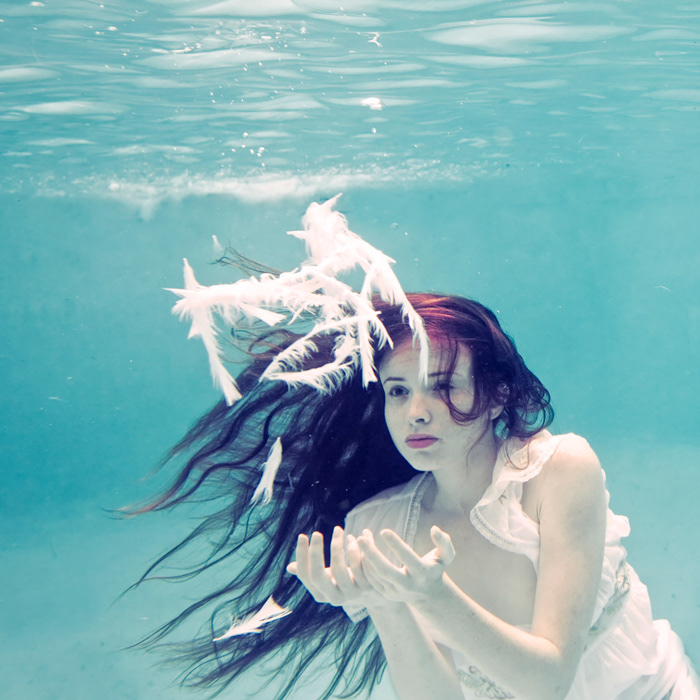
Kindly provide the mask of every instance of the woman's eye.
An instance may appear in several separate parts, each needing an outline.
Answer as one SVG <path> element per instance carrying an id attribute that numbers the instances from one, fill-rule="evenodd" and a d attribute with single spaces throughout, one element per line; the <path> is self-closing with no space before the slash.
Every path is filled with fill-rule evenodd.
<path id="1" fill-rule="evenodd" d="M 388 394 L 391 397 L 398 397 L 403 396 L 407 393 L 405 388 L 400 386 L 394 386 L 389 389 Z"/>
<path id="2" fill-rule="evenodd" d="M 439 382 L 434 387 L 434 391 L 441 393 L 445 393 L 453 389 L 453 385 L 449 382 Z"/>

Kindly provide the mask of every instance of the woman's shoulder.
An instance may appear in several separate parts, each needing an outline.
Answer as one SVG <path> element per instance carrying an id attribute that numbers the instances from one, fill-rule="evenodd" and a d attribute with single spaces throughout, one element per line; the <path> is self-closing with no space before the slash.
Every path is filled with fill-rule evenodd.
<path id="1" fill-rule="evenodd" d="M 572 433 L 553 435 L 548 430 L 543 430 L 526 440 L 519 440 L 512 459 L 516 468 L 537 468 L 538 472 L 564 468 L 583 469 L 600 469 L 600 464 L 596 454 L 586 439 L 579 435 Z"/>
<path id="2" fill-rule="evenodd" d="M 548 497 L 557 497 L 574 489 L 589 492 L 593 496 L 599 496 L 604 492 L 605 476 L 596 453 L 585 438 L 573 433 L 551 436 L 547 440 L 546 458 L 542 462 L 539 473 L 532 479 L 531 488 L 538 492 L 538 500 Z"/>
<path id="3" fill-rule="evenodd" d="M 572 432 L 564 435 L 554 436 L 557 440 L 556 448 L 547 462 L 549 471 L 565 469 L 596 473 L 601 471 L 601 466 L 596 453 L 585 438 Z"/>

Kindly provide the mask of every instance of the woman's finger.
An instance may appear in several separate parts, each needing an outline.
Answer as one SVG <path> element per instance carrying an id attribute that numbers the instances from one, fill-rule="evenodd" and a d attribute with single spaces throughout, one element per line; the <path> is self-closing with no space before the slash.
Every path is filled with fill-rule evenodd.
<path id="1" fill-rule="evenodd" d="M 355 537 L 351 535 L 347 535 L 347 557 L 349 566 L 356 586 L 363 588 L 372 587 L 366 576 L 363 566 L 363 557 Z"/>
<path id="2" fill-rule="evenodd" d="M 372 534 L 369 530 L 365 530 L 362 535 L 358 540 L 362 552 L 366 560 L 371 566 L 374 572 L 380 577 L 392 583 L 400 584 L 405 575 L 404 571 L 393 564 L 377 547 Z"/>
<path id="3" fill-rule="evenodd" d="M 324 554 L 324 542 L 323 535 L 319 532 L 314 532 L 311 537 L 309 547 L 309 576 L 312 583 L 317 589 L 326 594 L 333 592 L 335 582 L 330 580 L 329 572 L 326 570 Z"/>
<path id="4" fill-rule="evenodd" d="M 388 529 L 383 529 L 380 534 L 383 540 L 401 562 L 409 568 L 416 567 L 422 567 L 423 563 L 421 559 L 411 547 L 392 530 Z"/>
<path id="5" fill-rule="evenodd" d="M 440 529 L 437 525 L 434 525 L 430 531 L 431 538 L 438 550 L 438 557 L 441 563 L 445 566 L 449 565 L 454 559 L 456 555 L 454 545 L 449 534 Z"/>
<path id="6" fill-rule="evenodd" d="M 363 557 L 362 570 L 366 580 L 372 588 L 382 595 L 386 595 L 390 587 L 389 582 L 377 570 L 375 566 L 369 561 L 367 557 Z"/>
<path id="7" fill-rule="evenodd" d="M 294 573 L 311 594 L 317 600 L 321 597 L 321 593 L 314 585 L 311 579 L 309 561 L 310 561 L 309 544 L 309 538 L 304 534 L 300 534 L 297 540 L 295 569 Z"/>
<path id="8" fill-rule="evenodd" d="M 338 588 L 342 591 L 349 591 L 354 587 L 354 583 L 348 571 L 345 554 L 345 537 L 343 529 L 337 525 L 333 531 L 331 542 L 331 559 L 330 572 Z"/>
<path id="9" fill-rule="evenodd" d="M 304 580 L 309 580 L 309 574 L 308 546 L 309 544 L 308 538 L 305 534 L 300 534 L 297 539 L 296 554 L 296 561 L 297 575 L 304 583 Z"/>

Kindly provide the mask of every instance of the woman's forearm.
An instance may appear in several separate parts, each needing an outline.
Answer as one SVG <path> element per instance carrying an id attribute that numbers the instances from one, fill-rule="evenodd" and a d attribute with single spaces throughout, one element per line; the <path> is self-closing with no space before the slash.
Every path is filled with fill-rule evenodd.
<path id="1" fill-rule="evenodd" d="M 401 700 L 464 700 L 460 682 L 453 664 L 445 658 L 436 644 L 425 633 L 407 604 L 397 603 L 368 610 L 381 641 L 394 687 Z"/>
<path id="2" fill-rule="evenodd" d="M 573 678 L 575 671 L 552 642 L 510 625 L 489 612 L 463 593 L 445 573 L 441 594 L 416 602 L 412 607 L 437 628 L 453 648 L 479 667 L 482 672 L 517 696 L 519 700 L 554 700 L 565 697 Z"/>

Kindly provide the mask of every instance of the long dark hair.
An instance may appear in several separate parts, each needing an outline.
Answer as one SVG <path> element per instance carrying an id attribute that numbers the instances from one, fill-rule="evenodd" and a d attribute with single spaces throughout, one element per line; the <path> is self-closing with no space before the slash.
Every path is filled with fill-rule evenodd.
<path id="1" fill-rule="evenodd" d="M 213 570 L 234 571 L 229 578 L 145 639 L 143 645 L 157 645 L 187 620 L 201 618 L 209 622 L 191 642 L 175 645 L 175 659 L 187 665 L 182 682 L 219 691 L 264 662 L 268 681 L 277 683 L 277 698 L 284 698 L 305 673 L 325 665 L 334 670 L 322 699 L 369 694 L 382 677 L 386 659 L 369 619 L 352 625 L 341 608 L 316 604 L 294 576 L 285 573 L 300 533 L 322 532 L 327 550 L 334 525 L 343 525 L 346 514 L 359 503 L 389 487 L 409 481 L 416 473 L 393 446 L 383 419 L 383 392 L 377 382 L 365 388 L 359 372 L 331 395 L 320 394 L 306 385 L 292 387 L 278 381 L 258 381 L 271 358 L 296 338 L 292 333 L 276 332 L 255 340 L 251 346 L 251 362 L 236 379 L 245 398 L 230 407 L 222 401 L 200 419 L 165 458 L 165 467 L 180 465 L 171 486 L 157 498 L 132 512 L 164 510 L 189 501 L 206 500 L 214 505 L 191 534 L 150 566 L 138 583 L 154 578 L 185 579 Z M 477 302 L 459 297 L 409 293 L 409 300 L 424 320 L 429 336 L 446 350 L 446 372 L 453 371 L 460 344 L 471 349 L 475 384 L 475 402 L 471 413 L 462 414 L 444 397 L 456 421 L 473 420 L 494 404 L 504 407 L 494 426 L 502 437 L 528 438 L 550 423 L 553 417 L 547 390 L 527 368 L 493 313 Z M 243 618 L 259 610 L 269 597 L 294 612 L 263 627 L 262 632 L 213 641 L 224 632 L 232 616 Z M 283 459 L 275 480 L 273 500 L 267 505 L 250 505 L 268 451 L 278 436 L 283 444 Z M 395 346 L 412 337 L 399 308 L 375 299 L 375 306 Z M 194 544 L 206 551 L 205 556 L 183 573 L 169 576 L 164 572 L 167 564 Z M 335 338 L 327 337 L 318 342 L 318 354 L 309 362 L 323 364 L 331 355 Z M 388 349 L 376 353 L 375 361 L 378 366 Z"/>

